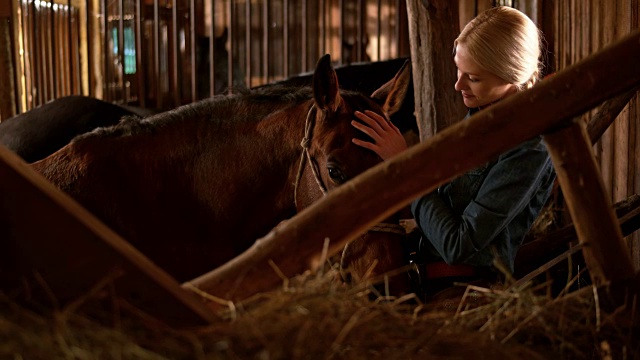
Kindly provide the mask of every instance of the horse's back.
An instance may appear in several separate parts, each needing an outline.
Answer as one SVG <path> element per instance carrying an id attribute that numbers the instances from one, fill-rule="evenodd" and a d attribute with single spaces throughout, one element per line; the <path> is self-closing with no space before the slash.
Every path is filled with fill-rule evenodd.
<path id="1" fill-rule="evenodd" d="M 76 136 L 90 131 L 96 128 L 114 125 L 119 121 L 121 117 L 135 115 L 135 113 L 120 106 L 97 99 L 84 96 L 68 96 L 57 99 L 26 112 L 0 122 L 0 143 L 16 153 L 28 162 L 33 162 L 41 159 L 53 153 L 68 143 Z"/>

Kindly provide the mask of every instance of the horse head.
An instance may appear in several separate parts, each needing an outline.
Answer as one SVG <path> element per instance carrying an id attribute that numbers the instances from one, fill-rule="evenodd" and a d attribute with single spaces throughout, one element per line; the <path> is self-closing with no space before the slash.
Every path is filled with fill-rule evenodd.
<path id="1" fill-rule="evenodd" d="M 387 117 L 399 110 L 406 94 L 411 77 L 410 62 L 406 62 L 393 79 L 384 84 L 369 97 L 353 92 L 341 90 L 336 72 L 331 65 L 330 56 L 326 55 L 318 61 L 313 78 L 313 93 L 314 103 L 308 113 L 302 145 L 303 149 L 295 194 L 297 211 L 301 210 L 318 200 L 334 188 L 342 185 L 382 160 L 377 154 L 352 143 L 352 138 L 368 139 L 368 136 L 351 126 L 355 111 L 372 110 Z M 341 267 L 344 280 L 353 280 L 360 281 L 386 274 L 403 266 L 404 259 L 401 245 L 404 229 L 398 225 L 398 217 L 386 219 L 385 225 L 376 226 L 348 245 L 342 252 Z M 399 293 L 407 291 L 406 275 L 400 274 L 392 283 L 391 293 Z"/>

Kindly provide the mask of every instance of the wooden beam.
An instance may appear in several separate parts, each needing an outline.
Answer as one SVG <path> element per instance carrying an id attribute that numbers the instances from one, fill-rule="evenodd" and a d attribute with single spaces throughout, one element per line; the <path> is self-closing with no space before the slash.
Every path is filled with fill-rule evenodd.
<path id="1" fill-rule="evenodd" d="M 194 294 L 183 290 L 176 281 L 78 204 L 33 170 L 15 154 L 0 145 L 0 290 L 6 294 L 13 294 L 16 300 L 38 301 L 43 304 L 52 301 L 59 307 L 84 296 L 98 283 L 114 274 L 120 274 L 113 282 L 118 297 L 169 325 L 178 326 L 191 326 L 202 325 L 216 321 L 214 314 L 200 302 Z"/>
<path id="2" fill-rule="evenodd" d="M 624 242 L 620 228 L 612 208 L 610 197 L 605 190 L 593 152 L 590 139 L 583 121 L 576 119 L 569 126 L 543 136 L 550 154 L 580 243 L 583 247 L 584 258 L 589 268 L 590 276 L 596 285 L 601 285 L 612 282 L 616 283 L 628 280 L 634 276 L 634 270 L 630 255 Z"/>
<path id="3" fill-rule="evenodd" d="M 190 282 L 185 286 L 195 286 L 221 298 L 240 300 L 259 292 L 273 288 L 283 281 L 282 277 L 290 277 L 303 272 L 319 262 L 325 239 L 329 239 L 332 248 L 338 249 L 371 227 L 404 207 L 417 197 L 432 191 L 439 185 L 490 160 L 536 135 L 551 131 L 562 123 L 600 104 L 605 100 L 640 84 L 640 67 L 636 64 L 640 55 L 640 31 L 635 31 L 620 41 L 547 79 L 531 89 L 514 95 L 480 112 L 468 119 L 451 126 L 424 142 L 416 145 L 399 155 L 372 168 L 336 189 L 261 239 L 252 248 L 226 264 Z M 617 261 L 619 257 L 612 257 L 609 261 Z"/>

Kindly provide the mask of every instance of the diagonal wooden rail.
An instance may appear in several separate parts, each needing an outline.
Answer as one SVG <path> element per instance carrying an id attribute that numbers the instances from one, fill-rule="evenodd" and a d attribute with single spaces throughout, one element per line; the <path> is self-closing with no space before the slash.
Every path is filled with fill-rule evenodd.
<path id="1" fill-rule="evenodd" d="M 252 248 L 226 264 L 186 284 L 197 287 L 216 296 L 232 300 L 241 300 L 251 295 L 277 286 L 282 280 L 282 276 L 291 277 L 317 265 L 322 252 L 325 239 L 329 239 L 333 248 L 339 248 L 373 225 L 409 204 L 412 199 L 434 190 L 439 185 L 489 160 L 534 136 L 573 126 L 570 122 L 572 118 L 627 90 L 640 84 L 640 67 L 637 62 L 640 57 L 640 31 L 635 31 L 615 43 L 549 78 L 532 89 L 512 96 L 468 119 L 446 129 L 430 139 L 367 171 L 303 211 L 256 242 Z M 617 280 L 634 276 L 628 252 L 620 248 L 621 234 L 614 229 L 615 216 L 603 216 L 599 221 L 608 230 L 601 237 L 588 237 L 584 252 L 611 246 L 612 257 L 604 259 L 593 255 L 594 267 L 602 280 Z M 598 190 L 593 193 L 576 191 L 576 196 L 595 199 L 592 204 L 607 204 L 608 200 L 601 199 L 605 193 Z M 588 219 L 573 218 L 576 228 L 585 227 L 579 234 L 589 233 Z M 554 142 L 551 151 L 555 153 L 563 151 L 564 144 Z M 618 262 L 614 270 L 599 262 Z M 599 176 L 590 169 L 585 176 Z M 612 211 L 610 205 L 601 211 Z M 277 267 L 279 271 L 270 271 L 271 267 Z"/>
<path id="2" fill-rule="evenodd" d="M 208 324 L 219 319 L 194 294 L 184 291 L 178 282 L 143 255 L 77 203 L 28 166 L 22 159 L 4 147 L 0 145 L 0 291 L 22 300 L 46 305 L 43 301 L 52 301 L 54 306 L 64 307 L 89 295 L 94 287 L 103 280 L 109 280 L 114 289 L 113 300 L 124 300 L 126 305 L 132 306 L 166 324 L 173 326 L 191 326 Z M 17 289 L 25 291 L 15 295 Z"/>

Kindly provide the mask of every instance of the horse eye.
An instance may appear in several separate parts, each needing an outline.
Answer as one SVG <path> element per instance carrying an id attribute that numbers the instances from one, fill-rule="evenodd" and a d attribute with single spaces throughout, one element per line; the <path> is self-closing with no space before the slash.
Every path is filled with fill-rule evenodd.
<path id="1" fill-rule="evenodd" d="M 347 180 L 345 175 L 344 174 L 339 168 L 331 166 L 328 166 L 328 172 L 330 177 L 334 182 L 338 183 L 342 183 L 346 181 Z"/>

